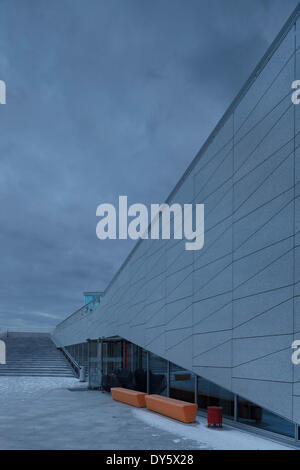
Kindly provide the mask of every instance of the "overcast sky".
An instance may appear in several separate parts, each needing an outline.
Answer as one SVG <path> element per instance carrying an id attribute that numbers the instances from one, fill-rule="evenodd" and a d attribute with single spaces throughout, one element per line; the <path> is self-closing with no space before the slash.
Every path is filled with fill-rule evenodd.
<path id="1" fill-rule="evenodd" d="M 83 304 L 83 290 L 103 290 L 128 254 L 134 242 L 126 241 L 101 241 L 96 238 L 96 207 L 103 202 L 116 203 L 118 195 L 128 195 L 129 202 L 156 203 L 164 201 L 297 4 L 295 0 L 150 0 L 0 0 L 0 78 L 7 84 L 7 104 L 0 107 L 0 327 L 41 327 L 52 326 Z"/>

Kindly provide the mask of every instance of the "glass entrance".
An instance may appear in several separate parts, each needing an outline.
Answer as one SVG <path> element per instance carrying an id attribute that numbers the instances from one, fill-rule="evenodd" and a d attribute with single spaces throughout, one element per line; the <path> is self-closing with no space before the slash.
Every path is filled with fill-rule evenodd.
<path id="1" fill-rule="evenodd" d="M 89 377 L 88 385 L 90 389 L 99 389 L 101 386 L 101 354 L 99 340 L 89 341 L 88 346 L 88 379 Z"/>

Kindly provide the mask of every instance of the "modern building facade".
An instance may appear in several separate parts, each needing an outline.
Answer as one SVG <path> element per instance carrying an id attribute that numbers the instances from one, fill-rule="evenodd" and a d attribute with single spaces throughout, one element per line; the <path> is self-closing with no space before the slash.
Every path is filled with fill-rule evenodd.
<path id="1" fill-rule="evenodd" d="M 83 345 L 89 357 L 90 385 L 108 387 L 117 380 L 124 385 L 198 402 L 199 408 L 205 409 L 208 404 L 221 404 L 229 418 L 297 439 L 300 422 L 300 366 L 293 365 L 291 344 L 300 338 L 300 107 L 292 103 L 292 82 L 300 78 L 300 7 L 299 5 L 239 94 L 168 198 L 167 203 L 205 203 L 205 245 L 201 251 L 185 251 L 184 240 L 143 240 L 138 243 L 107 288 L 99 306 L 90 313 L 76 312 L 58 325 L 54 331 L 55 339 L 76 355 L 76 345 Z"/>

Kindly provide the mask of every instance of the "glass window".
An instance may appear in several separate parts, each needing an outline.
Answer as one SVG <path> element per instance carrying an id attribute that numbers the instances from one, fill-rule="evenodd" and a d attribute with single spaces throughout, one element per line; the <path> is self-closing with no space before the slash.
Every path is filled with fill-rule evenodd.
<path id="1" fill-rule="evenodd" d="M 125 368 L 131 371 L 133 376 L 133 388 L 138 391 L 147 393 L 147 355 L 146 351 L 142 348 L 138 346 L 131 343 L 125 342 Z"/>
<path id="2" fill-rule="evenodd" d="M 100 347 L 99 343 L 96 341 L 91 341 L 88 346 L 89 354 L 88 364 L 89 378 L 89 388 L 93 389 L 95 388 L 99 388 L 101 385 L 101 366 Z"/>
<path id="3" fill-rule="evenodd" d="M 170 397 L 181 400 L 194 403 L 195 401 L 195 375 L 189 371 L 186 370 L 174 364 L 170 363 Z"/>
<path id="4" fill-rule="evenodd" d="M 243 423 L 265 429 L 266 430 L 277 433 L 282 434 L 286 436 L 294 437 L 295 433 L 295 427 L 293 423 L 280 417 L 261 407 L 239 396 L 238 401 L 238 420 Z"/>
<path id="5" fill-rule="evenodd" d="M 123 343 L 120 339 L 120 341 L 105 341 L 103 344 L 103 374 L 108 375 L 115 373 L 118 369 L 122 369 L 123 365 L 123 353 L 122 349 Z"/>
<path id="6" fill-rule="evenodd" d="M 110 387 L 123 387 L 129 389 L 134 389 L 134 375 L 132 369 L 132 345 L 124 340 L 114 340 L 112 341 L 104 341 L 103 346 L 103 374 L 102 385 L 105 390 L 110 391 Z"/>
<path id="7" fill-rule="evenodd" d="M 83 343 L 83 365 L 87 367 L 88 365 L 88 343 L 86 342 L 87 343 Z"/>
<path id="8" fill-rule="evenodd" d="M 147 392 L 147 360 L 146 351 L 138 346 L 124 340 L 103 341 L 103 375 L 102 384 L 104 389 L 109 391 L 111 387 L 122 387 L 130 389 L 134 389 L 140 391 Z"/>
<path id="9" fill-rule="evenodd" d="M 234 395 L 229 391 L 201 377 L 198 377 L 198 404 L 199 408 L 205 409 L 209 406 L 221 406 L 223 409 L 223 415 L 229 418 L 233 419 L 234 415 Z"/>
<path id="10" fill-rule="evenodd" d="M 83 343 L 80 343 L 78 346 L 78 362 L 81 366 L 83 363 Z"/>
<path id="11" fill-rule="evenodd" d="M 150 393 L 153 394 L 158 394 L 166 396 L 167 394 L 167 376 L 168 370 L 167 361 L 154 354 L 149 353 L 149 371 Z"/>

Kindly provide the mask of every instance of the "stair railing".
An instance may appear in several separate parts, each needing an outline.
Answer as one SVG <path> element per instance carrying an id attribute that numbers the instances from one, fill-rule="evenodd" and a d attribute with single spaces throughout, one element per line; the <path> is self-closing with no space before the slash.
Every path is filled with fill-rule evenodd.
<path id="1" fill-rule="evenodd" d="M 80 377 L 80 373 L 81 367 L 80 365 L 73 357 L 63 346 L 60 346 L 56 349 L 59 349 L 64 355 L 70 364 L 74 371 L 77 377 Z"/>

